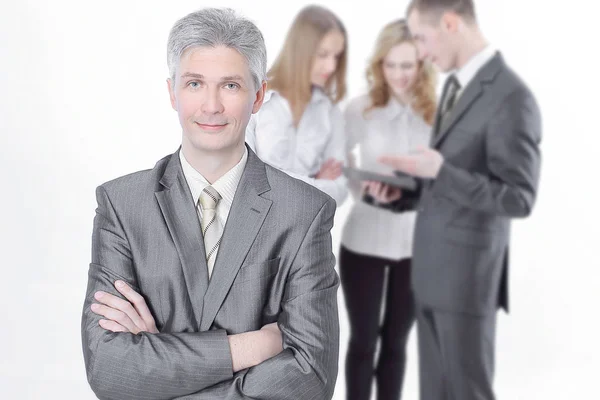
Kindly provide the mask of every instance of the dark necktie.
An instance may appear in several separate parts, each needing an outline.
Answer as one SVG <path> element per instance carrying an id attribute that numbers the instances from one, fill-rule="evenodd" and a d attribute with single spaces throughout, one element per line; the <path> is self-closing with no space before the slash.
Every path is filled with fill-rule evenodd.
<path id="1" fill-rule="evenodd" d="M 440 132 L 442 127 L 450 114 L 453 108 L 456 101 L 458 92 L 461 88 L 460 84 L 458 80 L 454 74 L 451 74 L 447 79 L 444 85 L 440 107 L 440 110 L 438 128 L 436 134 Z"/>

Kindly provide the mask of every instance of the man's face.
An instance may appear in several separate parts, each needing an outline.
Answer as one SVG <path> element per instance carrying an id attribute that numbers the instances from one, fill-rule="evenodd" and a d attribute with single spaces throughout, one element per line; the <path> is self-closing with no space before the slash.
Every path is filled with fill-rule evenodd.
<path id="1" fill-rule="evenodd" d="M 218 47 L 199 47 L 186 50 L 182 56 L 176 72 L 175 81 L 168 79 L 168 84 L 172 108 L 177 111 L 183 132 L 183 145 L 192 147 L 201 152 L 234 152 L 243 146 L 245 139 L 245 130 L 252 113 L 257 112 L 262 104 L 266 84 L 264 83 L 257 91 L 254 87 L 252 77 L 246 59 L 234 49 L 222 46 Z"/>
<path id="2" fill-rule="evenodd" d="M 412 10 L 409 15 L 407 20 L 410 31 L 418 50 L 420 60 L 427 60 L 438 67 L 441 71 L 446 72 L 453 70 L 456 66 L 456 56 L 452 44 L 450 32 L 443 17 L 436 22 L 431 16 L 421 14 L 416 10 Z"/>

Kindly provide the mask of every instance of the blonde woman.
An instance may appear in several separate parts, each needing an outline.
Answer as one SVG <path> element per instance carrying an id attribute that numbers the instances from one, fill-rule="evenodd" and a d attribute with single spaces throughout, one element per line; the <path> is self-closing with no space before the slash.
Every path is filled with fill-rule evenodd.
<path id="1" fill-rule="evenodd" d="M 316 187 L 334 198 L 339 206 L 347 195 L 347 184 L 341 169 L 345 159 L 345 148 L 343 116 L 335 104 L 344 97 L 346 90 L 345 82 L 347 43 L 345 28 L 337 16 L 321 6 L 310 6 L 301 10 L 295 19 L 288 33 L 282 50 L 268 73 L 269 83 L 262 108 L 252 118 L 246 132 L 246 141 L 263 161 L 283 171 Z"/>
<path id="2" fill-rule="evenodd" d="M 400 399 L 406 360 L 405 347 L 409 332 L 414 321 L 414 304 L 410 286 L 410 275 L 414 212 L 393 213 L 377 206 L 377 200 L 394 200 L 400 197 L 400 190 L 373 182 L 353 182 L 349 185 L 355 201 L 343 229 L 340 257 L 340 274 L 351 327 L 351 333 L 346 362 L 347 399 L 369 400 L 375 368 L 378 400 Z M 395 21 L 384 28 L 377 40 L 374 53 L 367 69 L 369 93 L 350 101 L 345 113 L 349 165 L 355 164 L 350 153 L 358 147 L 362 169 L 390 175 L 393 171 L 376 160 L 391 151 L 402 153 L 429 144 L 431 127 L 436 107 L 435 94 L 435 76 L 431 68 L 418 60 L 417 50 L 410 38 L 405 21 Z M 380 355 L 376 367 L 373 363 L 377 341 L 381 339 Z M 386 310 L 380 327 L 380 312 L 383 302 Z M 383 286 L 386 268 L 388 272 L 387 285 Z"/>

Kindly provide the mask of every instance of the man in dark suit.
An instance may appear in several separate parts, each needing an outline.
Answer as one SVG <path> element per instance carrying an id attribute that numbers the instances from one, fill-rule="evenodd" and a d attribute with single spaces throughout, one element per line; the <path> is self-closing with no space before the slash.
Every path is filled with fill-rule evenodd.
<path id="1" fill-rule="evenodd" d="M 533 95 L 520 78 L 508 67 L 503 58 L 485 39 L 478 26 L 473 2 L 469 0 L 413 0 L 408 9 L 408 23 L 421 57 L 434 63 L 444 72 L 452 72 L 445 83 L 434 126 L 431 148 L 423 148 L 413 154 L 382 157 L 381 161 L 404 173 L 421 178 L 421 182 L 414 242 L 412 283 L 417 303 L 421 400 L 449 400 L 493 399 L 496 312 L 499 307 L 508 310 L 508 253 L 511 218 L 527 217 L 533 209 L 539 179 L 541 130 L 540 113 Z M 395 204 L 399 210 L 405 209 L 412 199 L 408 193 Z"/>
<path id="2" fill-rule="evenodd" d="M 92 255 L 82 319 L 83 350 L 89 383 L 97 396 L 103 399 L 331 399 L 337 374 L 339 332 L 336 294 L 339 284 L 330 236 L 336 206 L 334 200 L 319 190 L 263 163 L 245 144 L 245 130 L 251 115 L 261 108 L 266 86 L 266 51 L 262 34 L 253 23 L 230 10 L 204 9 L 184 17 L 175 24 L 168 40 L 169 90 L 172 107 L 177 111 L 182 129 L 181 149 L 159 160 L 153 168 L 109 181 L 97 188 L 97 207 L 92 239 Z"/>

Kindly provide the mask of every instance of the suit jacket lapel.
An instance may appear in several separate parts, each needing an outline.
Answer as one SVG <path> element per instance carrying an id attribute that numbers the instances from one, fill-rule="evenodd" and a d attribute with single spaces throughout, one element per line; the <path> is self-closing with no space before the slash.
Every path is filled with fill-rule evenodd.
<path id="1" fill-rule="evenodd" d="M 266 175 L 265 164 L 249 149 L 248 160 L 236 192 L 224 230 L 208 289 L 204 298 L 204 310 L 202 314 L 201 331 L 205 331 L 210 328 L 237 274 L 270 209 L 272 201 L 259 196 L 270 189 Z"/>
<path id="2" fill-rule="evenodd" d="M 471 106 L 482 94 L 486 83 L 493 81 L 497 73 L 503 62 L 501 56 L 498 52 L 487 64 L 483 66 L 471 81 L 465 88 L 445 121 L 439 115 L 439 106 L 436 116 L 436 122 L 433 132 L 439 132 L 434 137 L 432 141 L 432 147 L 439 147 L 444 138 L 448 135 L 452 128 L 460 119 Z"/>
<path id="3" fill-rule="evenodd" d="M 154 192 L 181 261 L 182 267 L 187 289 L 193 308 L 194 316 L 199 327 L 202 315 L 204 296 L 208 286 L 208 276 L 204 246 L 202 239 L 200 225 L 192 197 L 181 167 L 178 151 L 171 156 L 160 183 L 164 186 L 164 190 Z"/>

